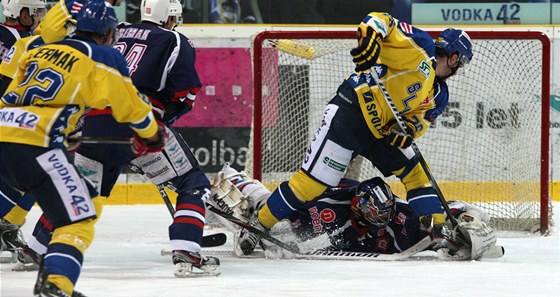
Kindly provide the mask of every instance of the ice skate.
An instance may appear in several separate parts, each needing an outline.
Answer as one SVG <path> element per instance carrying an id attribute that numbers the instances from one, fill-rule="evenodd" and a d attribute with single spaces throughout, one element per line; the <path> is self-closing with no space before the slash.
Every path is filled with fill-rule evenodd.
<path id="1" fill-rule="evenodd" d="M 12 269 L 12 271 L 36 271 L 39 269 L 39 265 L 41 256 L 34 251 L 26 245 L 19 252 L 17 258 L 18 259 L 16 263 Z"/>
<path id="2" fill-rule="evenodd" d="M 26 245 L 18 225 L 12 224 L 4 219 L 0 220 L 0 251 L 9 251 L 13 253 L 16 253 L 22 248 Z"/>
<path id="3" fill-rule="evenodd" d="M 69 295 L 54 284 L 47 280 L 48 275 L 43 262 L 41 258 L 41 262 L 39 266 L 39 271 L 36 282 L 34 288 L 34 296 L 45 297 L 87 297 L 81 293 L 74 290 L 71 295 Z"/>
<path id="4" fill-rule="evenodd" d="M 216 276 L 220 275 L 220 262 L 218 258 L 214 257 L 207 257 L 197 253 L 177 250 L 172 252 L 172 260 L 175 268 L 174 275 L 179 278 L 210 276 Z"/>

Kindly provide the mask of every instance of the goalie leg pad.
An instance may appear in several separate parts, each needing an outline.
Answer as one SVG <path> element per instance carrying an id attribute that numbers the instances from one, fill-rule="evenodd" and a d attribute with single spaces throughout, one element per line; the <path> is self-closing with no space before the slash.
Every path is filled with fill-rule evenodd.
<path id="1" fill-rule="evenodd" d="M 247 222 L 252 218 L 255 211 L 261 209 L 271 193 L 268 189 L 257 180 L 250 179 L 244 171 L 239 172 L 226 163 L 220 172 L 215 175 L 212 184 L 212 189 L 210 203 L 214 206 L 231 215 L 243 221 Z M 230 230 L 234 232 L 241 227 L 234 224 L 220 216 L 217 218 Z"/>

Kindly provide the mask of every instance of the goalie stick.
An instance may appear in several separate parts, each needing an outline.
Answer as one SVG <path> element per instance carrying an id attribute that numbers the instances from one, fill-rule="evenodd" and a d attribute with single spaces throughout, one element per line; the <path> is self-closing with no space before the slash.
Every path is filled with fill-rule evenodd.
<path id="1" fill-rule="evenodd" d="M 430 237 L 426 237 L 415 245 L 408 249 L 400 253 L 392 254 L 384 254 L 360 252 L 338 251 L 317 251 L 305 254 L 294 254 L 295 259 L 315 260 L 319 260 L 366 261 L 404 261 L 409 259 L 416 254 L 425 250 L 431 242 Z M 504 256 L 505 251 L 504 246 L 496 245 L 484 252 L 482 260 L 502 258 Z M 222 255 L 229 256 L 236 256 L 232 250 L 216 249 L 204 249 L 202 252 L 206 255 L 214 255 L 218 256 Z M 243 258 L 264 258 L 266 254 L 262 251 L 255 251 L 254 253 L 248 256 L 244 256 Z M 167 249 L 161 249 L 161 255 L 165 256 L 171 255 L 171 251 Z M 439 260 L 455 261 L 459 259 L 452 258 L 443 258 L 438 255 Z M 429 258 L 421 257 L 420 260 L 425 260 Z"/>
<path id="2" fill-rule="evenodd" d="M 294 259 L 315 260 L 337 260 L 354 261 L 358 260 L 361 261 L 393 261 L 404 260 L 428 248 L 431 242 L 431 240 L 428 235 L 410 248 L 399 253 L 391 254 L 386 254 L 363 252 L 339 251 L 335 251 L 319 250 L 306 253 L 294 253 Z M 230 250 L 223 250 L 209 249 L 202 252 L 207 255 L 234 255 L 234 252 Z M 260 251 L 256 251 L 254 255 L 252 255 L 246 258 L 265 257 L 264 253 Z M 172 251 L 166 250 L 162 250 L 161 253 L 162 256 L 170 255 Z"/>
<path id="3" fill-rule="evenodd" d="M 224 245 L 227 241 L 227 237 L 225 233 L 218 233 L 214 234 L 208 235 L 202 237 L 201 244 L 202 247 L 215 247 Z M 161 184 L 156 186 L 168 210 L 171 215 L 172 219 L 174 219 L 175 211 L 173 204 L 172 204 L 168 195 L 165 191 L 165 187 Z M 129 164 L 129 167 L 133 172 L 144 175 L 143 171 L 140 167 L 133 164 Z M 176 188 L 168 181 L 169 186 L 167 187 L 171 190 L 176 191 Z"/>
<path id="4" fill-rule="evenodd" d="M 207 203 L 206 205 L 208 209 L 217 214 L 237 225 L 259 236 L 263 239 L 268 241 L 286 250 L 296 254 L 300 254 L 300 250 L 297 245 L 289 243 L 285 243 L 272 236 L 266 232 L 259 229 L 253 226 L 249 223 L 245 222 L 226 212 L 225 212 L 211 204 Z"/>

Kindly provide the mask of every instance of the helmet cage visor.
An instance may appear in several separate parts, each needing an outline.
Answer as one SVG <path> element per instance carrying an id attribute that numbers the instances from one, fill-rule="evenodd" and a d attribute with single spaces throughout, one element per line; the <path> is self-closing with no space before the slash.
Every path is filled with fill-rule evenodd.
<path id="1" fill-rule="evenodd" d="M 367 193 L 362 191 L 356 195 L 356 203 L 352 207 L 357 214 L 369 223 L 379 227 L 385 227 L 393 218 L 395 210 L 395 203 L 394 199 L 388 199 L 379 186 L 376 186 L 373 190 L 379 198 L 377 202 L 375 198 L 371 196 Z"/>

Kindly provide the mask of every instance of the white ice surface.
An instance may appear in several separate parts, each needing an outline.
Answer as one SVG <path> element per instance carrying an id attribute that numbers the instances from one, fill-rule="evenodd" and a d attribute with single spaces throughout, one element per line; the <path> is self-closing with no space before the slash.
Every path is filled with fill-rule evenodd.
<path id="1" fill-rule="evenodd" d="M 86 254 L 84 266 L 76 289 L 89 297 L 164 296 L 172 297 L 235 296 L 408 296 L 560 296 L 560 233 L 553 228 L 550 236 L 544 237 L 518 233 L 500 233 L 498 243 L 506 248 L 506 255 L 500 259 L 464 262 L 441 262 L 428 255 L 398 262 L 293 260 L 241 259 L 230 256 L 220 256 L 222 275 L 218 277 L 178 279 L 173 276 L 170 256 L 160 256 L 160 250 L 167 246 L 167 228 L 171 220 L 164 205 L 140 205 L 136 206 L 106 206 L 96 229 L 96 239 Z M 0 297 L 31 296 L 37 272 L 11 272 L 12 264 L 0 264 Z M 34 206 L 23 229 L 24 235 L 28 236 L 39 213 L 38 209 Z M 555 221 L 560 223 L 560 216 L 556 214 Z M 231 238 L 225 247 L 231 247 Z M 558 203 L 554 210 L 560 209 Z"/>

